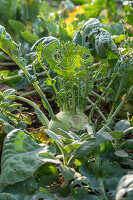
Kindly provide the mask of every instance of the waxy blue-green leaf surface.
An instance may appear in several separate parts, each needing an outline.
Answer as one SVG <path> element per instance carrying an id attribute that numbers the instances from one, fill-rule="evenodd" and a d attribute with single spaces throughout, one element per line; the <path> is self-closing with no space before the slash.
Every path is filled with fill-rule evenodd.
<path id="1" fill-rule="evenodd" d="M 52 158 L 48 152 L 46 156 L 42 154 L 45 152 L 46 154 L 47 150 L 42 147 L 23 131 L 19 129 L 16 129 L 12 131 L 6 136 L 4 143 L 4 146 L 2 156 L 2 182 L 5 183 L 12 184 L 25 180 L 30 177 L 33 176 L 34 172 L 43 164 L 47 162 L 52 162 Z M 53 161 L 54 163 L 55 161 L 57 165 L 57 161 L 54 158 Z M 42 153 L 39 155 L 40 151 Z M 51 160 L 48 159 L 49 156 Z"/>

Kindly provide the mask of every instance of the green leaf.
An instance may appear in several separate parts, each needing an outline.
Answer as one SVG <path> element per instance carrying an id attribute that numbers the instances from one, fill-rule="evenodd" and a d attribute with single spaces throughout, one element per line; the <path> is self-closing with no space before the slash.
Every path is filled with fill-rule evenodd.
<path id="1" fill-rule="evenodd" d="M 12 184 L 25 180 L 30 177 L 33 176 L 34 172 L 45 162 L 38 157 L 37 158 L 38 153 L 43 151 L 45 149 L 38 144 L 29 136 L 23 131 L 19 129 L 16 129 L 12 131 L 6 136 L 3 146 L 2 161 L 2 182 L 5 183 Z"/>
<path id="2" fill-rule="evenodd" d="M 20 33 L 22 34 L 21 35 L 23 39 L 33 45 L 37 40 L 38 39 L 37 36 L 33 35 L 35 34 L 30 34 L 29 32 L 25 31 Z"/>
<path id="3" fill-rule="evenodd" d="M 112 37 L 116 44 L 121 42 L 125 39 L 125 35 L 116 35 L 112 36 Z"/>
<path id="4" fill-rule="evenodd" d="M 44 175 L 39 178 L 39 182 L 40 186 L 45 187 L 43 186 L 48 186 L 52 184 L 58 180 L 59 180 L 60 177 L 59 174 L 50 174 L 48 175 Z"/>
<path id="5" fill-rule="evenodd" d="M 113 52 L 113 55 L 117 54 L 115 55 L 118 55 L 119 54 L 117 48 L 112 39 L 109 33 L 105 30 L 101 28 L 100 33 L 96 36 L 95 43 L 95 48 L 98 56 L 103 59 L 108 57 L 108 54 L 110 51 Z"/>
<path id="6" fill-rule="evenodd" d="M 15 20 L 8 20 L 9 23 L 11 27 L 14 31 L 16 34 L 22 34 L 20 33 L 25 31 L 25 27 L 24 24 L 19 21 Z"/>
<path id="7" fill-rule="evenodd" d="M 3 101 L 4 97 L 3 98 L 3 94 L 4 93 L 0 92 L 0 102 Z"/>
<path id="8" fill-rule="evenodd" d="M 57 198 L 47 190 L 45 188 L 41 188 L 38 192 L 32 195 L 25 197 L 25 199 L 23 200 L 39 200 L 43 199 L 50 200 L 57 200 Z"/>
<path id="9" fill-rule="evenodd" d="M 24 21 L 30 21 L 34 22 L 38 14 L 40 6 L 42 2 L 41 0 L 31 0 L 33 1 L 25 0 L 21 0 L 20 3 L 20 12 L 21 20 Z"/>
<path id="10" fill-rule="evenodd" d="M 61 24 L 59 27 L 59 32 L 60 40 L 61 40 L 65 42 L 70 41 L 72 41 L 72 38 L 68 35 L 68 31 L 63 27 L 62 26 Z"/>
<path id="11" fill-rule="evenodd" d="M 7 102 L 3 103 L 1 103 L 0 106 L 0 108 L 5 109 L 9 106 L 9 103 Z"/>
<path id="12" fill-rule="evenodd" d="M 1 22 L 7 23 L 9 19 L 11 19 L 15 17 L 16 16 L 17 8 L 17 0 L 1 0 L 0 3 L 0 18 Z"/>
<path id="13" fill-rule="evenodd" d="M 35 107 L 34 106 L 35 113 L 36 113 L 38 118 L 42 124 L 48 126 L 48 122 L 49 122 L 46 117 L 46 119 L 45 120 L 44 114 L 39 110 L 41 109 L 39 109 Z"/>
<path id="14" fill-rule="evenodd" d="M 100 132 L 100 136 L 102 136 L 104 138 L 106 139 L 104 140 L 111 141 L 115 139 L 110 135 L 111 134 L 105 131 L 101 131 L 103 132 Z"/>
<path id="15" fill-rule="evenodd" d="M 17 94 L 15 93 L 17 92 L 13 89 L 7 89 L 9 90 L 5 90 L 3 93 L 3 97 L 7 97 L 13 95 Z"/>
<path id="16" fill-rule="evenodd" d="M 39 185 L 43 186 L 42 187 L 50 185 L 54 182 L 58 180 L 60 176 L 59 175 L 57 166 L 53 166 L 55 165 L 51 163 L 47 163 L 45 164 L 40 167 L 39 168 L 36 172 L 35 175 L 35 177 L 39 178 Z"/>
<path id="17" fill-rule="evenodd" d="M 129 126 L 131 126 L 129 121 L 127 120 L 120 120 L 115 126 L 114 131 L 119 132 L 123 132 L 127 129 L 131 127 Z"/>
<path id="18" fill-rule="evenodd" d="M 58 40 L 52 40 L 52 41 L 44 46 L 43 50 L 42 55 L 49 64 L 50 66 L 55 72 L 63 74 L 62 73 L 60 67 L 57 66 L 57 63 L 53 55 L 56 53 L 56 48 L 58 51 L 61 47 L 60 48 L 60 44 Z"/>
<path id="19" fill-rule="evenodd" d="M 74 178 L 75 174 L 75 170 L 72 168 L 71 168 L 61 165 L 60 167 L 61 173 L 65 180 L 68 182 Z"/>
<path id="20" fill-rule="evenodd" d="M 98 164 L 96 162 L 92 163 L 89 163 L 85 162 L 81 165 L 80 170 L 81 175 L 82 175 L 88 178 L 90 188 L 94 191 L 99 193 L 101 198 L 102 198 L 103 194 L 102 192 L 101 181 L 103 182 L 103 186 L 105 190 L 106 192 L 107 190 L 108 195 L 110 198 L 111 199 L 115 199 L 116 186 L 121 178 L 125 172 L 116 162 L 110 162 L 107 160 L 105 160 L 105 161 Z"/>
<path id="21" fill-rule="evenodd" d="M 24 121 L 22 120 L 18 123 L 17 128 L 18 129 L 26 129 L 27 125 L 28 124 Z"/>
<path id="22" fill-rule="evenodd" d="M 111 132 L 110 133 L 110 134 L 113 138 L 118 139 L 122 137 L 123 136 L 123 132 L 117 131 L 113 131 Z"/>
<path id="23" fill-rule="evenodd" d="M 52 82 L 50 78 L 47 78 L 45 83 L 47 84 L 45 85 L 51 86 L 52 84 Z"/>
<path id="24" fill-rule="evenodd" d="M 124 158 L 130 157 L 129 156 L 127 152 L 126 154 L 126 152 L 122 150 L 117 150 L 119 151 L 115 151 L 114 154 L 119 157 Z"/>
<path id="25" fill-rule="evenodd" d="M 47 152 L 40 152 L 36 155 L 37 157 L 38 158 L 44 162 L 45 163 L 51 163 L 56 164 L 60 164 L 60 161 L 54 156 Z"/>
<path id="26" fill-rule="evenodd" d="M 0 193 L 0 199 L 3 200 L 22 200 L 23 196 L 17 194 L 16 196 L 16 194 L 6 193 Z"/>
<path id="27" fill-rule="evenodd" d="M 17 194 L 21 196 L 22 195 L 26 195 L 36 192 L 38 189 L 38 184 L 35 179 L 36 178 L 30 178 L 26 180 L 21 182 L 16 183 L 12 185 L 8 185 L 4 187 L 3 192 L 15 194 Z"/>
<path id="28" fill-rule="evenodd" d="M 9 109 L 11 113 L 13 111 L 16 110 L 19 106 L 20 108 L 21 104 L 13 103 L 12 105 L 8 106 L 8 111 Z"/>
<path id="29" fill-rule="evenodd" d="M 14 54 L 18 55 L 18 47 L 16 43 L 14 42 L 13 41 L 11 37 L 6 31 L 4 27 L 0 25 L 0 48 L 6 53 L 10 56 L 12 56 Z"/>
<path id="30" fill-rule="evenodd" d="M 54 133 L 53 131 L 49 130 L 46 129 L 45 131 L 50 138 L 54 140 L 54 142 L 58 144 L 63 147 L 63 143 L 59 137 L 59 136 Z"/>
<path id="31" fill-rule="evenodd" d="M 65 146 L 64 149 L 69 153 L 74 150 L 80 147 L 81 146 L 83 142 L 77 141 L 74 142 Z"/>
<path id="32" fill-rule="evenodd" d="M 126 140 L 129 144 L 133 144 L 133 139 L 129 139 L 127 140 Z"/>
<path id="33" fill-rule="evenodd" d="M 100 200 L 98 199 L 100 198 L 95 195 L 93 195 L 89 194 L 88 189 L 87 188 L 83 188 L 83 186 L 81 187 L 77 188 L 79 187 L 75 188 L 74 192 L 73 190 L 73 195 L 74 199 L 78 200 L 82 200 L 80 199 L 85 200 Z"/>
<path id="34" fill-rule="evenodd" d="M 31 125 L 32 123 L 32 122 L 28 117 L 24 116 L 23 118 L 27 124 Z"/>
<path id="35" fill-rule="evenodd" d="M 38 191 L 33 194 L 26 195 L 20 194 L 3 193 L 0 193 L 0 199 L 3 200 L 38 200 L 43 199 L 52 200 L 56 200 L 58 199 L 47 190 L 44 188 L 40 188 L 39 191 Z"/>
<path id="36" fill-rule="evenodd" d="M 78 158 L 82 158 L 87 157 L 94 153 L 95 152 L 99 149 L 99 146 L 96 140 L 94 139 L 95 140 L 91 140 L 83 142 L 82 145 L 78 148 L 77 148 L 75 152 L 75 156 L 73 157 Z"/>

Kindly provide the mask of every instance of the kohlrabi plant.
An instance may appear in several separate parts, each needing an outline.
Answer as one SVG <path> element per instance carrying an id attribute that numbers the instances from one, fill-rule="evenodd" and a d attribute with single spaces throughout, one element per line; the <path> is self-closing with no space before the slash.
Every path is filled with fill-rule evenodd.
<path id="1" fill-rule="evenodd" d="M 93 82 L 90 78 L 90 74 L 89 65 L 91 65 L 93 61 L 93 57 L 91 56 L 89 51 L 85 47 L 77 46 L 71 42 L 65 44 L 63 47 L 58 40 L 57 40 L 45 45 L 40 43 L 37 50 L 38 60 L 41 66 L 42 66 L 48 77 L 46 83 L 53 86 L 56 96 L 56 100 L 58 105 L 61 111 L 57 114 L 55 119 L 50 121 L 48 128 L 53 131 L 57 133 L 59 131 L 58 128 L 64 129 L 67 131 L 69 130 L 74 131 L 81 130 L 85 124 L 88 124 L 88 120 L 86 115 L 84 113 L 86 110 L 86 106 L 87 102 L 86 98 L 88 95 L 88 93 L 93 86 Z M 49 69 L 46 68 L 44 61 L 44 58 L 48 62 L 49 66 L 56 74 L 55 79 L 52 79 L 49 74 Z M 85 57 L 85 54 L 89 56 L 85 59 L 82 57 Z"/>

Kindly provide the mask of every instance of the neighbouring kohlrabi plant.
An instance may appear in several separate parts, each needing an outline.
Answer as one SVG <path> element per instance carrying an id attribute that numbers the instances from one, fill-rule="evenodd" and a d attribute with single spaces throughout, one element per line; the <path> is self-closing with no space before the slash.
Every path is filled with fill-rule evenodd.
<path id="1" fill-rule="evenodd" d="M 88 49 L 90 50 L 91 54 L 95 57 L 99 58 L 104 59 L 108 57 L 110 53 L 118 56 L 119 54 L 119 53 L 115 44 L 111 37 L 110 33 L 103 28 L 101 28 L 101 25 L 99 20 L 95 18 L 93 18 L 91 19 L 85 23 L 82 29 L 82 34 L 81 32 L 77 32 L 73 40 L 74 43 L 84 46 Z"/>

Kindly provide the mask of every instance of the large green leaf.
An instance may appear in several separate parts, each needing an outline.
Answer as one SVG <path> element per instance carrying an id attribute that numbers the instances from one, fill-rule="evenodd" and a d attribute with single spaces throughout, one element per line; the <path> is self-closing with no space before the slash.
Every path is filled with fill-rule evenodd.
<path id="1" fill-rule="evenodd" d="M 0 193 L 0 199 L 3 200 L 23 200 L 23 196 L 16 194 L 18 195 L 16 195 L 9 193 Z"/>
<path id="2" fill-rule="evenodd" d="M 75 154 L 75 156 L 73 157 L 78 158 L 82 158 L 90 156 L 90 155 L 98 150 L 99 146 L 96 140 L 94 139 L 95 140 L 91 140 L 83 142 L 81 146 L 80 147 L 76 149 Z"/>
<path id="3" fill-rule="evenodd" d="M 11 27 L 14 31 L 16 34 L 22 34 L 20 33 L 25 31 L 25 27 L 24 24 L 16 20 L 10 20 L 8 21 Z"/>
<path id="4" fill-rule="evenodd" d="M 43 152 L 44 148 L 42 147 L 38 144 L 29 136 L 23 131 L 19 129 L 15 129 L 8 134 L 5 139 L 3 147 L 2 160 L 2 182 L 5 183 L 12 184 L 25 180 L 30 177 L 34 175 L 33 174 L 41 165 L 45 163 L 41 158 L 37 156 L 40 152 Z"/>
<path id="5" fill-rule="evenodd" d="M 80 172 L 83 176 L 87 177 L 90 185 L 90 188 L 94 191 L 98 191 L 102 196 L 102 187 L 107 191 L 108 195 L 110 195 L 110 196 L 113 200 L 116 192 L 116 186 L 118 183 L 120 179 L 123 175 L 124 174 L 124 170 L 115 162 L 104 161 L 102 164 L 102 162 L 98 164 L 94 163 L 93 164 L 89 163 L 83 163 L 81 167 L 80 168 Z M 103 186 L 101 186 L 101 181 L 103 185 Z"/>
<path id="6" fill-rule="evenodd" d="M 22 21 L 34 21 L 36 18 L 38 14 L 39 10 L 42 0 L 21 0 L 20 3 L 20 12 Z"/>
<path id="7" fill-rule="evenodd" d="M 25 32 L 21 32 L 21 35 L 23 39 L 33 45 L 37 40 L 38 39 L 36 35 L 35 37 L 35 35 L 28 32 L 29 31 L 23 31 Z"/>
<path id="8" fill-rule="evenodd" d="M 52 200 L 56 200 L 58 199 L 47 190 L 44 188 L 40 188 L 39 191 L 35 192 L 34 194 L 26 195 L 19 193 L 21 194 L 16 194 L 6 193 L 2 192 L 4 193 L 0 193 L 0 199 L 3 200 L 38 200 L 43 199 Z"/>
<path id="9" fill-rule="evenodd" d="M 38 192 L 38 193 L 25 197 L 25 199 L 23 200 L 39 200 L 43 199 L 50 200 L 57 200 L 57 198 L 47 190 L 45 188 L 41 188 Z"/>
<path id="10" fill-rule="evenodd" d="M 0 0 L 0 21 L 6 23 L 8 22 L 8 19 L 11 19 L 15 17 L 16 16 L 17 6 L 17 0 Z"/>
<path id="11" fill-rule="evenodd" d="M 20 195 L 20 196 L 31 194 L 37 191 L 38 189 L 38 184 L 35 179 L 36 178 L 30 178 L 26 180 L 18 183 L 16 183 L 12 185 L 8 185 L 5 187 L 4 188 L 2 192 L 5 193 L 10 193 L 16 195 Z"/>
<path id="12" fill-rule="evenodd" d="M 12 56 L 13 53 L 17 55 L 18 53 L 18 48 L 16 43 L 12 41 L 12 40 L 11 36 L 7 33 L 4 27 L 0 25 L 0 48 L 6 53 L 11 56 Z"/>

